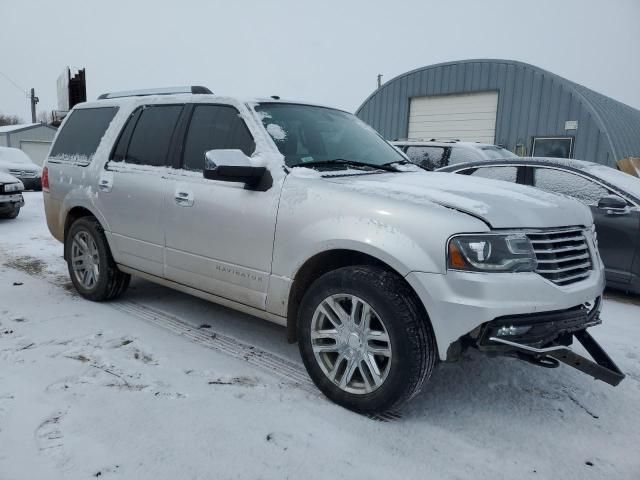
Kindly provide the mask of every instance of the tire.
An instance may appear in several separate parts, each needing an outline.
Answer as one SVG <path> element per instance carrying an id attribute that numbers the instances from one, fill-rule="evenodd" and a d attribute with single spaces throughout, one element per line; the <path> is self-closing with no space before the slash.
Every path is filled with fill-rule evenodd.
<path id="1" fill-rule="evenodd" d="M 122 272 L 118 269 L 110 251 L 103 229 L 97 220 L 93 217 L 82 217 L 72 224 L 65 239 L 65 255 L 71 280 L 78 293 L 85 298 L 92 301 L 103 301 L 116 298 L 125 292 L 129 285 L 130 275 Z M 91 274 L 83 275 L 82 270 L 78 271 L 74 268 L 73 256 L 81 250 L 83 245 L 88 246 L 88 252 L 83 261 L 92 262 L 88 265 L 94 264 L 98 267 L 97 271 L 90 268 L 84 270 L 91 270 Z M 93 274 L 93 282 L 84 280 L 89 279 Z M 78 242 L 74 247 L 74 240 Z"/>
<path id="2" fill-rule="evenodd" d="M 437 352 L 434 335 L 429 321 L 415 294 L 399 275 L 382 268 L 364 265 L 340 268 L 323 275 L 312 284 L 302 299 L 297 320 L 299 348 L 305 366 L 314 383 L 330 400 L 350 410 L 368 414 L 380 413 L 399 407 L 418 393 L 430 376 L 436 362 Z M 359 325 L 349 318 L 361 319 Z M 332 348 L 340 352 L 323 351 Z M 348 319 L 341 324 L 338 318 Z M 384 352 L 381 356 L 371 352 Z"/>
<path id="3" fill-rule="evenodd" d="M 2 214 L 0 216 L 1 219 L 14 219 L 18 217 L 21 207 L 19 207 L 15 206 L 13 212 Z"/>

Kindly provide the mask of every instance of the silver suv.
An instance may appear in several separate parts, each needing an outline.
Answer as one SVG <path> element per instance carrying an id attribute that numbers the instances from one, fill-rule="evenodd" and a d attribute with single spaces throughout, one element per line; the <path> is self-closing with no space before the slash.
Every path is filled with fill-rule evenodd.
<path id="1" fill-rule="evenodd" d="M 132 274 L 285 326 L 290 342 L 298 341 L 302 359 L 314 383 L 332 400 L 355 411 L 373 413 L 395 408 L 418 393 L 438 361 L 457 359 L 464 348 L 473 347 L 491 354 L 513 355 L 546 366 L 568 363 L 614 385 L 623 378 L 618 369 L 601 355 L 593 362 L 576 356 L 568 347 L 575 335 L 596 356 L 604 354 L 585 329 L 598 323 L 603 279 L 590 210 L 574 200 L 507 183 L 426 172 L 408 163 L 398 151 L 353 115 L 336 109 L 269 98 L 250 101 L 215 96 L 202 87 L 191 87 L 185 94 L 158 91 L 105 94 L 97 101 L 75 106 L 58 132 L 43 175 L 46 215 L 50 232 L 62 242 L 72 282 L 83 297 L 96 301 L 112 299 L 125 292 Z"/>

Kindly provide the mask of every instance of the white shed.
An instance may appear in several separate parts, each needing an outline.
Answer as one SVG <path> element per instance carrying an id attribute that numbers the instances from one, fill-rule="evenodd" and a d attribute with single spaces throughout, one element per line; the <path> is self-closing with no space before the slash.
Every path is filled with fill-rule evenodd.
<path id="1" fill-rule="evenodd" d="M 56 128 L 43 124 L 36 123 L 32 124 L 24 124 L 0 126 L 0 146 L 12 147 L 22 149 L 37 165 L 42 165 L 47 155 L 56 132 Z"/>

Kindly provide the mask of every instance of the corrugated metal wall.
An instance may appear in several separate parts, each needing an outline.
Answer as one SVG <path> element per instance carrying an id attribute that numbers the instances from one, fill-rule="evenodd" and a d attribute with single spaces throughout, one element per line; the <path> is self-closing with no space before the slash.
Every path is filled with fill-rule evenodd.
<path id="1" fill-rule="evenodd" d="M 356 112 L 359 117 L 381 133 L 387 139 L 406 138 L 408 130 L 409 104 L 412 97 L 453 94 L 486 91 L 498 91 L 498 107 L 495 142 L 513 150 L 520 144 L 526 146 L 527 154 L 531 154 L 532 136 L 575 136 L 573 157 L 614 166 L 616 160 L 627 156 L 640 155 L 640 111 L 634 109 L 549 72 L 524 63 L 502 60 L 467 60 L 436 65 L 411 71 L 388 82 L 370 96 Z M 565 131 L 565 123 L 569 120 L 578 120 L 578 130 Z M 609 121 L 609 117 L 619 117 L 624 113 L 624 122 L 617 118 Z M 619 129 L 613 134 L 609 123 Z"/>

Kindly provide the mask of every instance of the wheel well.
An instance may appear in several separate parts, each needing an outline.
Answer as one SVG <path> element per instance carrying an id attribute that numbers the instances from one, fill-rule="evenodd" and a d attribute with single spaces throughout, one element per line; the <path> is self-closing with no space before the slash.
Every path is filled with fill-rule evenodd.
<path id="1" fill-rule="evenodd" d="M 64 239 L 66 245 L 66 240 L 68 232 L 74 222 L 80 218 L 90 216 L 95 218 L 94 214 L 89 210 L 83 207 L 73 207 L 67 214 L 65 219 L 64 232 Z M 65 261 L 66 259 L 66 247 L 64 250 Z"/>
<path id="2" fill-rule="evenodd" d="M 290 343 L 295 343 L 297 339 L 297 321 L 299 305 L 305 293 L 313 282 L 326 273 L 346 266 L 363 265 L 377 266 L 395 273 L 406 282 L 402 276 L 393 268 L 384 262 L 368 254 L 351 250 L 341 249 L 322 252 L 312 257 L 306 261 L 296 274 L 289 295 L 287 313 L 287 338 Z M 411 286 L 407 283 L 408 287 L 415 293 Z M 426 316 L 426 309 L 423 314 Z"/>

